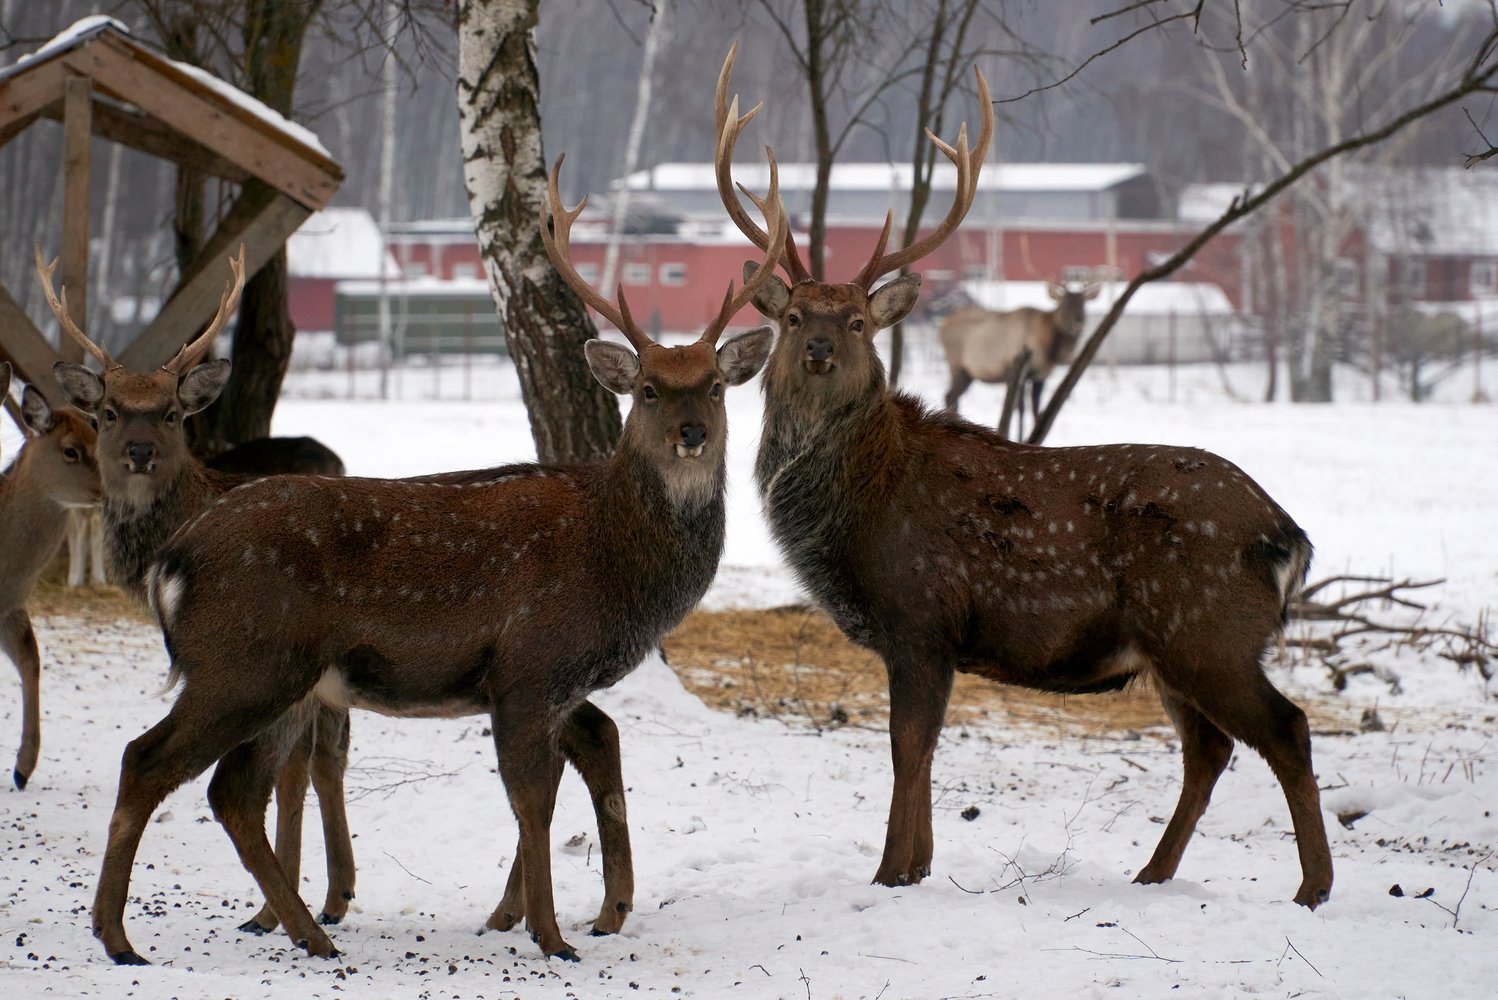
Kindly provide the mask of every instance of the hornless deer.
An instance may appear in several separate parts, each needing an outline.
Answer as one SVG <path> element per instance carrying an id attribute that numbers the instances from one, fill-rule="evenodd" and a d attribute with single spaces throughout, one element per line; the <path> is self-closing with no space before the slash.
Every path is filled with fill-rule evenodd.
<path id="1" fill-rule="evenodd" d="M 243 256 L 229 262 L 234 275 L 208 328 L 153 374 L 127 371 L 79 329 L 67 312 L 65 287 L 60 294 L 52 288 L 56 262 L 47 265 L 36 247 L 36 268 L 49 304 L 63 330 L 103 365 L 102 376 L 80 365 L 58 362 L 53 373 L 72 404 L 92 416 L 98 428 L 98 456 L 109 576 L 113 582 L 144 603 L 146 571 L 161 543 L 223 493 L 260 477 L 260 472 L 232 473 L 203 465 L 188 449 L 182 420 L 213 402 L 230 373 L 227 359 L 197 364 L 233 312 L 244 283 Z M 322 919 L 334 924 L 345 915 L 354 890 L 354 860 L 344 809 L 342 784 L 348 744 L 347 713 L 325 712 L 309 728 L 278 785 L 277 846 L 288 868 L 299 867 L 302 806 L 309 777 L 317 791 L 326 839 L 329 883 Z M 278 439 L 287 441 L 282 471 L 342 475 L 343 466 L 337 455 L 311 439 Z M 275 920 L 267 906 L 241 928 L 246 931 L 273 929 Z M 260 445 L 247 446 L 251 463 L 259 460 Z M 220 462 L 235 463 L 237 450 L 220 455 Z"/>
<path id="2" fill-rule="evenodd" d="M 0 574 L 0 648 L 14 663 L 20 675 L 23 707 L 22 738 L 12 773 L 16 788 L 24 790 L 35 768 L 40 750 L 40 690 L 41 668 L 39 650 L 25 604 L 38 577 L 64 538 L 69 510 L 94 506 L 99 501 L 99 479 L 95 458 L 96 432 L 82 416 L 67 410 L 53 410 L 39 391 L 26 385 L 20 413 L 28 438 L 12 465 L 0 476 L 0 551 L 3 555 L 3 570 Z"/>
<path id="3" fill-rule="evenodd" d="M 559 158 L 548 180 L 552 234 L 540 220 L 548 255 L 565 282 L 622 331 L 635 350 L 597 339 L 585 345 L 590 369 L 604 386 L 633 400 L 616 453 L 603 461 L 565 466 L 510 466 L 445 482 L 302 478 L 265 479 L 223 498 L 165 545 L 151 569 L 148 586 L 182 688 L 168 716 L 126 748 L 105 860 L 93 909 L 94 931 L 116 963 L 142 962 L 125 935 L 122 917 L 139 836 L 165 794 L 217 761 L 209 803 L 292 939 L 314 956 L 335 954 L 264 839 L 263 820 L 270 787 L 307 715 L 319 705 L 360 707 L 402 717 L 490 714 L 500 773 L 519 824 L 519 853 L 508 883 L 544 955 L 577 959 L 555 921 L 548 832 L 563 760 L 557 741 L 587 695 L 624 677 L 695 606 L 715 574 L 724 539 L 725 431 L 724 387 L 748 381 L 763 364 L 773 332 L 765 326 L 715 345 L 733 316 L 771 278 L 787 227 L 773 167 L 769 196 L 759 205 L 775 235 L 757 273 L 735 297 L 731 286 L 718 315 L 695 343 L 670 348 L 656 344 L 634 323 L 621 292 L 616 306 L 585 284 L 569 261 L 569 229 L 582 208 L 564 210 L 558 189 Z M 612 931 L 631 901 L 606 897 L 597 930 Z"/>
<path id="4" fill-rule="evenodd" d="M 1057 365 L 1068 362 L 1074 353 L 1085 323 L 1085 302 L 1096 298 L 1102 286 L 1092 282 L 1075 291 L 1060 283 L 1047 282 L 1048 295 L 1058 304 L 1050 311 L 1026 306 L 1006 312 L 973 307 L 956 310 L 942 319 L 939 336 L 951 374 L 945 401 L 946 409 L 956 412 L 959 398 L 975 380 L 987 383 L 1006 382 L 1028 348 L 1027 368 L 1019 376 L 1029 384 L 1032 415 L 1038 417 L 1043 384 Z M 1024 397 L 1020 397 L 1018 409 L 1023 427 Z"/>
<path id="5" fill-rule="evenodd" d="M 838 286 L 810 279 L 789 247 L 785 257 L 793 286 L 773 280 L 754 301 L 781 329 L 762 380 L 767 404 L 755 474 L 773 534 L 803 585 L 850 639 L 880 654 L 889 674 L 894 785 L 883 857 L 873 881 L 895 887 L 928 875 L 932 854 L 930 769 L 955 670 L 1041 690 L 1070 693 L 1116 690 L 1140 675 L 1152 679 L 1181 738 L 1185 775 L 1180 801 L 1151 860 L 1134 879 L 1145 884 L 1169 880 L 1237 739 L 1262 753 L 1285 790 L 1304 874 L 1294 901 L 1313 908 L 1329 896 L 1333 872 L 1313 773 L 1306 715 L 1269 683 L 1260 661 L 1307 569 L 1312 547 L 1297 524 L 1239 469 L 1216 455 L 1181 447 L 1121 445 L 1056 449 L 1025 446 L 889 389 L 871 338 L 913 307 L 920 278 L 912 273 L 869 293 L 876 279 L 928 253 L 954 230 L 973 199 L 976 175 L 991 136 L 992 109 L 980 74 L 984 122 L 977 148 L 968 156 L 964 130 L 956 151 L 937 143 L 959 168 L 955 206 L 935 233 L 909 249 L 885 255 L 883 239 L 854 283 Z M 746 119 L 724 109 L 732 52 L 718 83 L 720 165 Z M 746 216 L 722 170 L 718 187 L 731 218 L 760 247 L 769 239 Z"/>

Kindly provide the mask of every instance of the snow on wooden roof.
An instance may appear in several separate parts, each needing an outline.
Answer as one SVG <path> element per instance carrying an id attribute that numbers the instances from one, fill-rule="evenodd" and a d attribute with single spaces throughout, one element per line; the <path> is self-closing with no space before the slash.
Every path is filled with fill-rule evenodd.
<path id="1" fill-rule="evenodd" d="M 979 178 L 979 191 L 1040 192 L 1099 192 L 1145 174 L 1145 165 L 1130 163 L 1024 163 L 985 166 Z M 834 164 L 829 185 L 836 192 L 910 190 L 912 171 L 909 164 L 867 162 Z M 715 166 L 711 163 L 666 162 L 631 174 L 625 179 L 631 190 L 716 190 Z M 810 190 L 815 185 L 815 165 L 810 163 L 781 163 L 779 169 L 781 193 Z M 768 188 L 768 166 L 763 164 L 734 165 L 735 179 L 756 191 Z M 949 163 L 937 163 L 932 179 L 933 191 L 955 189 L 957 169 Z"/>

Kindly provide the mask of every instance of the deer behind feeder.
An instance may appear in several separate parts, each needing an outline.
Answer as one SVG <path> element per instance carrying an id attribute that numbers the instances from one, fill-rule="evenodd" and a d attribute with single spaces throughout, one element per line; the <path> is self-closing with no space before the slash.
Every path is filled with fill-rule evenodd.
<path id="1" fill-rule="evenodd" d="M 580 209 L 563 210 L 558 191 L 559 159 L 548 184 L 554 236 L 541 221 L 548 254 L 564 280 L 622 331 L 634 349 L 594 339 L 585 346 L 590 369 L 605 386 L 634 400 L 616 453 L 600 462 L 557 467 L 513 466 L 454 482 L 297 479 L 264 480 L 222 498 L 161 550 L 148 583 L 182 688 L 167 717 L 128 746 L 93 914 L 95 932 L 115 962 L 143 962 L 127 940 L 122 920 L 139 835 L 165 794 L 217 761 L 208 793 L 213 809 L 293 941 L 317 956 L 335 954 L 266 844 L 262 825 L 269 786 L 300 725 L 297 718 L 318 704 L 363 707 L 402 717 L 490 713 L 500 772 L 520 827 L 520 846 L 506 894 L 520 912 L 496 913 L 490 925 L 525 916 L 544 954 L 577 958 L 557 925 L 551 889 L 549 833 L 568 718 L 590 693 L 625 676 L 698 601 L 714 576 L 724 540 L 725 389 L 757 374 L 769 349 L 769 327 L 715 344 L 729 320 L 772 276 L 778 247 L 695 343 L 669 348 L 654 343 L 633 321 L 621 293 L 616 306 L 588 287 L 569 263 L 568 232 Z M 606 899 L 596 930 L 614 930 L 631 901 L 613 897 L 606 868 Z M 772 163 L 771 192 L 761 207 L 782 240 L 787 227 Z"/>
<path id="2" fill-rule="evenodd" d="M 1117 690 L 1140 675 L 1152 679 L 1181 739 L 1185 776 L 1177 808 L 1136 883 L 1170 880 L 1237 739 L 1263 754 L 1284 790 L 1296 837 L 1303 879 L 1294 900 L 1312 909 L 1329 897 L 1333 875 L 1304 713 L 1270 684 L 1260 663 L 1305 575 L 1312 547 L 1296 523 L 1244 472 L 1218 456 L 1184 447 L 1130 445 L 1053 449 L 1021 445 L 888 388 L 872 336 L 913 308 L 919 275 L 897 279 L 869 294 L 873 280 L 929 251 L 950 233 L 971 203 L 977 170 L 991 135 L 992 109 L 979 74 L 985 124 L 976 151 L 942 149 L 958 166 L 957 194 L 946 222 L 912 255 L 883 255 L 883 240 L 853 285 L 832 285 L 810 279 L 787 247 L 791 286 L 773 280 L 754 302 L 780 329 L 762 380 L 766 401 L 755 474 L 773 536 L 803 585 L 849 639 L 880 654 L 888 672 L 894 782 L 884 852 L 873 881 L 890 886 L 919 882 L 932 860 L 931 766 L 955 671 L 1046 691 L 1077 693 Z M 732 51 L 719 78 L 719 144 L 730 148 L 743 122 L 725 103 Z M 722 171 L 718 189 L 731 218 L 761 247 L 766 237 L 747 218 Z"/>
<path id="3" fill-rule="evenodd" d="M 69 512 L 98 504 L 99 479 L 95 458 L 96 433 L 84 417 L 68 410 L 53 410 L 39 391 L 27 385 L 22 396 L 21 414 L 27 440 L 11 466 L 0 477 L 0 550 L 4 563 L 0 578 L 0 648 L 14 663 L 20 675 L 22 695 L 22 736 L 13 770 L 15 787 L 24 790 L 37 764 L 40 747 L 40 690 L 41 668 L 39 650 L 25 605 L 38 578 L 65 536 Z"/>

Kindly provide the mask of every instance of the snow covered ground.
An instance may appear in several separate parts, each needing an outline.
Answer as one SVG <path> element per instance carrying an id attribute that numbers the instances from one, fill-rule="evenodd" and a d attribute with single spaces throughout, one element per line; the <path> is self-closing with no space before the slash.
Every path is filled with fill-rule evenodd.
<path id="1" fill-rule="evenodd" d="M 544 962 L 523 933 L 474 935 L 499 896 L 516 837 L 482 720 L 395 721 L 361 713 L 354 718 L 350 812 L 360 868 L 354 911 L 333 933 L 340 960 L 307 959 L 281 935 L 255 939 L 235 932 L 260 898 L 206 807 L 203 778 L 169 798 L 141 846 L 126 925 L 156 967 L 113 968 L 88 933 L 88 914 L 123 745 L 162 715 L 166 658 L 154 629 L 135 622 L 57 616 L 38 623 L 45 664 L 43 760 L 27 792 L 0 791 L 0 988 L 20 996 L 195 997 L 605 997 L 642 995 L 755 998 L 1153 996 L 1491 997 L 1498 989 L 1498 700 L 1443 659 L 1399 658 L 1402 694 L 1368 677 L 1333 695 L 1319 669 L 1275 667 L 1273 679 L 1299 699 L 1323 698 L 1344 719 L 1377 702 L 1388 732 L 1316 736 L 1315 755 L 1337 870 L 1332 900 L 1313 914 L 1288 902 L 1300 878 L 1283 795 L 1257 755 L 1237 756 L 1171 885 L 1139 888 L 1128 881 L 1152 850 L 1179 789 L 1179 761 L 1168 731 L 1130 739 L 1076 739 L 1041 730 L 948 729 L 937 754 L 935 874 L 923 885 L 895 891 L 869 885 L 882 845 L 890 780 L 887 735 L 859 728 L 823 733 L 708 711 L 655 660 L 597 699 L 621 724 L 638 890 L 635 911 L 619 937 L 586 936 L 602 888 L 595 828 L 580 781 L 565 779 L 553 833 L 558 916 L 582 963 Z M 1438 618 L 1498 606 L 1498 532 L 1494 532 L 1498 419 L 1492 406 L 1342 403 L 1318 408 L 1233 403 L 1214 367 L 1178 371 L 1173 404 L 1163 370 L 1096 371 L 1060 421 L 1051 444 L 1141 439 L 1210 447 L 1245 467 L 1301 522 L 1319 548 L 1313 575 L 1345 570 L 1448 579 L 1430 595 Z M 310 383 L 294 385 L 277 414 L 277 434 L 314 433 L 343 454 L 353 474 L 399 475 L 530 458 L 532 442 L 510 373 L 487 371 L 484 402 L 335 402 Z M 760 396 L 750 387 L 731 392 L 731 531 L 713 605 L 774 605 L 797 597 L 760 521 L 749 470 L 758 430 Z M 303 897 L 316 901 L 323 891 L 320 844 L 309 831 Z M 994 413 L 998 391 L 977 386 L 962 402 L 970 416 Z M 8 754 L 18 733 L 17 705 L 5 703 L 0 728 Z M 922 365 L 915 386 L 937 399 L 940 374 Z M 1232 370 L 1239 395 L 1256 396 L 1257 374 Z M 1367 812 L 1348 830 L 1334 814 Z"/>

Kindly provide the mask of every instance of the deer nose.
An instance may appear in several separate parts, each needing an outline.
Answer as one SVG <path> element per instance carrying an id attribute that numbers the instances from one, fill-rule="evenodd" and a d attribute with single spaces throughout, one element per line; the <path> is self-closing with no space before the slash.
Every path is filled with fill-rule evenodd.
<path id="1" fill-rule="evenodd" d="M 825 361 L 833 355 L 833 344 L 829 337 L 817 336 L 807 341 L 807 351 L 810 360 L 819 362 Z"/>
<path id="2" fill-rule="evenodd" d="M 707 429 L 705 425 L 700 423 L 681 424 L 680 431 L 683 445 L 688 448 L 700 447 L 705 443 L 707 435 Z"/>
<path id="3" fill-rule="evenodd" d="M 132 467 L 144 467 L 149 465 L 154 457 L 154 446 L 148 443 L 130 443 L 127 447 L 127 454 Z"/>

